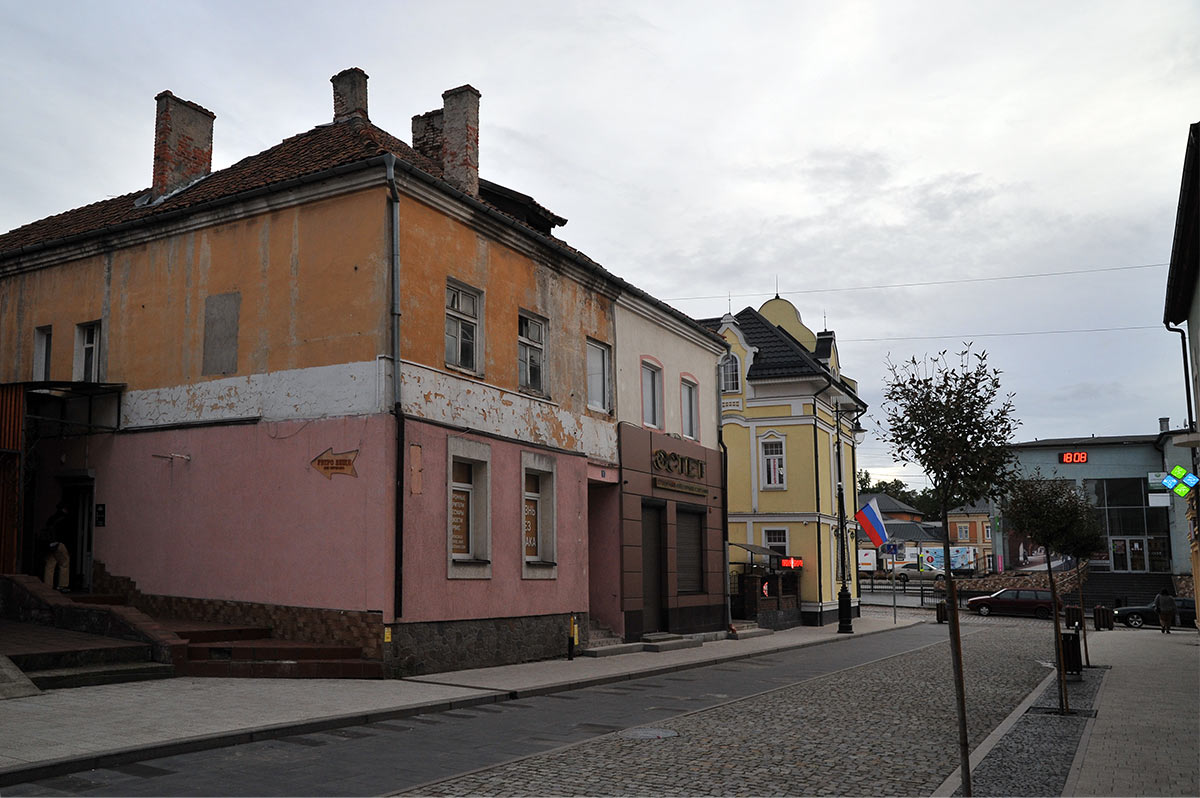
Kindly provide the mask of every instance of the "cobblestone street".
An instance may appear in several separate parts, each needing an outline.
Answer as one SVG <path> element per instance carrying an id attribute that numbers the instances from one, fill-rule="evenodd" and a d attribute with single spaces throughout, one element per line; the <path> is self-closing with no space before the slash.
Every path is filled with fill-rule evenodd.
<path id="1" fill-rule="evenodd" d="M 615 734 L 422 787 L 411 792 L 430 795 L 696 795 L 831 794 L 930 795 L 958 766 L 957 728 L 948 642 L 738 700 L 657 724 L 678 736 L 643 740 L 627 739 Z M 1021 703 L 1047 674 L 1054 657 L 1050 624 L 1038 621 L 962 616 L 970 743 L 972 750 Z"/>

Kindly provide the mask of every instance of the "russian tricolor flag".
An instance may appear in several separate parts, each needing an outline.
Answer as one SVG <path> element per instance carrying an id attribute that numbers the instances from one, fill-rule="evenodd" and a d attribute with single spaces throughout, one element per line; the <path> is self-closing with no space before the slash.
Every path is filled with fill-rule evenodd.
<path id="1" fill-rule="evenodd" d="M 855 519 L 873 542 L 877 548 L 888 540 L 887 532 L 875 499 L 873 499 L 855 514 Z"/>

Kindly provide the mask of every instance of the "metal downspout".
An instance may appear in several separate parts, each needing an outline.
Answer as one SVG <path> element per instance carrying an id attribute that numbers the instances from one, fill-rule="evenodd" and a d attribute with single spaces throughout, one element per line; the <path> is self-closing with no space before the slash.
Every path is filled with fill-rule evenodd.
<path id="1" fill-rule="evenodd" d="M 403 553 L 404 516 L 405 418 L 401 404 L 400 271 L 399 234 L 399 196 L 395 179 L 395 156 L 388 152 L 384 158 L 389 196 L 390 225 L 391 317 L 392 399 L 396 426 L 396 464 L 394 494 L 395 517 L 394 522 L 394 592 L 393 615 L 397 620 L 403 616 Z"/>
<path id="2" fill-rule="evenodd" d="M 1179 334 L 1181 339 L 1182 361 L 1184 376 L 1184 384 L 1187 408 L 1188 426 L 1188 432 L 1196 432 L 1196 424 L 1194 415 L 1187 341 L 1187 333 L 1181 328 L 1173 327 L 1170 323 L 1164 322 L 1165 329 Z M 1197 466 L 1196 449 L 1191 448 L 1191 457 L 1192 471 L 1195 472 Z"/>
<path id="3" fill-rule="evenodd" d="M 824 626 L 823 575 L 822 539 L 820 515 L 821 511 L 819 466 L 818 431 L 818 407 L 817 398 L 832 387 L 833 383 L 832 378 L 827 378 L 827 385 L 813 395 L 814 434 L 813 441 L 814 471 L 814 493 L 816 504 L 815 510 L 817 518 L 816 525 L 817 578 L 818 582 L 817 603 L 818 625 Z"/>
<path id="4" fill-rule="evenodd" d="M 721 405 L 721 399 L 720 364 L 716 370 L 717 428 L 717 440 L 721 455 L 721 510 L 723 555 L 724 559 L 723 568 L 725 619 L 726 631 L 733 631 L 731 609 L 729 547 L 728 524 L 728 450 L 723 438 L 723 409 Z"/>

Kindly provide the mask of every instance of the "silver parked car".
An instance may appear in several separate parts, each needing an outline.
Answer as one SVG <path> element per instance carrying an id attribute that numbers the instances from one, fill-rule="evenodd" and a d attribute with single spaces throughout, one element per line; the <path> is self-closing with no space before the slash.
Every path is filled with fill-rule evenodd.
<path id="1" fill-rule="evenodd" d="M 904 563 L 893 566 L 892 576 L 899 583 L 904 584 L 911 580 L 938 582 L 945 580 L 945 574 L 943 570 L 927 564 L 915 563 Z"/>

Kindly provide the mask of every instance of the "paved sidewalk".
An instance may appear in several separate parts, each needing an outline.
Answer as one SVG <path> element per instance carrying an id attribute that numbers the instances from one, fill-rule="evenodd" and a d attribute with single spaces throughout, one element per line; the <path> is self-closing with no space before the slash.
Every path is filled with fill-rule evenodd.
<path id="1" fill-rule="evenodd" d="M 680 670 L 795 647 L 837 643 L 847 639 L 832 626 L 804 627 L 748 640 L 721 640 L 678 651 L 550 661 L 438 674 L 399 681 L 229 679 L 178 678 L 160 681 L 59 690 L 0 702 L 0 785 L 26 782 L 71 772 L 116 765 L 168 755 L 558 691 Z M 1094 704 L 1097 716 L 1085 725 L 1063 795 L 1200 795 L 1200 761 L 1196 748 L 1200 723 L 1200 634 L 1178 628 L 1170 637 L 1151 630 L 1116 630 L 1088 635 L 1092 664 L 1108 668 L 1088 670 L 1100 685 Z M 972 754 L 972 761 L 981 761 L 990 751 L 1002 751 L 1005 734 L 1018 729 L 1029 701 Z M 857 636 L 894 628 L 890 609 L 872 608 L 854 623 Z M 899 616 L 899 627 L 932 619 L 929 613 L 909 609 Z M 977 632 L 999 619 L 963 618 Z"/>
<path id="2" fill-rule="evenodd" d="M 1195 630 L 1173 629 L 1169 636 L 1152 629 L 1119 629 L 1088 637 L 1092 662 L 1112 665 L 1097 695 L 1097 715 L 1087 728 L 1063 795 L 1080 796 L 1200 796 L 1200 637 Z"/>
<path id="3" fill-rule="evenodd" d="M 696 648 L 657 653 L 638 653 L 599 658 L 581 657 L 444 673 L 404 680 L 333 680 L 183 678 L 48 691 L 38 695 L 0 701 L 0 786 L 71 772 L 240 743 L 560 691 L 677 670 L 789 648 L 833 642 L 849 636 L 836 634 L 837 623 L 819 627 L 802 627 L 746 640 L 718 640 Z M 854 619 L 856 636 L 919 623 L 922 617 L 893 621 L 888 617 Z"/>

